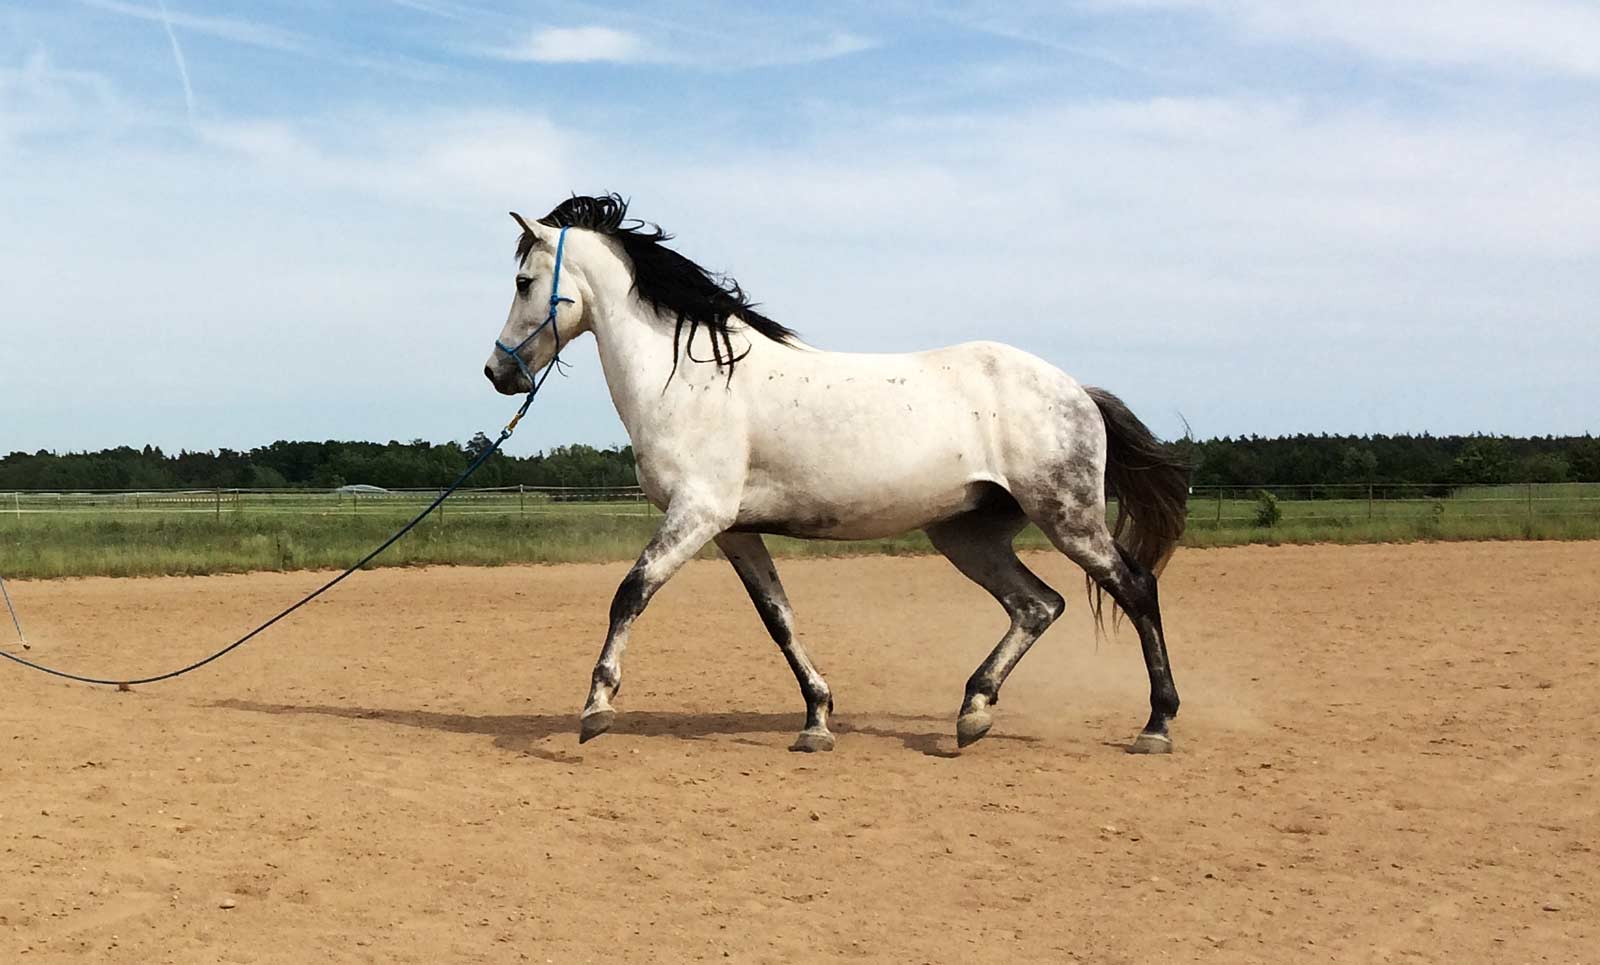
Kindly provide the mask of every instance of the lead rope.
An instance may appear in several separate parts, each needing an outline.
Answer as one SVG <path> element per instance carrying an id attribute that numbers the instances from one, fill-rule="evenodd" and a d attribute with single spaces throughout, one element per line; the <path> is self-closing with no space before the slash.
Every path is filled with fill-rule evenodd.
<path id="1" fill-rule="evenodd" d="M 50 667 L 1 649 L 0 657 L 27 668 L 52 676 L 91 685 L 114 686 L 120 690 L 179 677 L 205 666 L 240 647 L 361 569 L 408 533 L 437 508 L 498 451 L 530 408 L 538 391 L 558 362 L 562 346 L 556 321 L 558 305 L 573 300 L 559 296 L 560 265 L 566 229 L 561 229 L 547 317 L 533 332 L 513 349 L 496 341 L 496 348 L 512 356 L 529 382 L 529 392 L 517 411 L 494 442 L 474 459 L 460 475 L 416 516 L 360 560 L 301 599 L 226 646 L 197 661 L 168 672 L 135 678 L 113 679 L 77 674 Z M 536 380 L 519 351 L 546 327 L 550 327 L 556 337 L 556 351 L 541 377 Z M 0 588 L 18 633 L 22 637 L 21 624 L 1 579 Z M 32 649 L 22 636 L 24 649 Z"/>
<path id="2" fill-rule="evenodd" d="M 30 650 L 31 647 L 21 626 L 19 617 L 7 590 L 3 577 L 0 577 L 0 595 L 4 600 L 13 622 L 19 639 L 24 650 Z"/>

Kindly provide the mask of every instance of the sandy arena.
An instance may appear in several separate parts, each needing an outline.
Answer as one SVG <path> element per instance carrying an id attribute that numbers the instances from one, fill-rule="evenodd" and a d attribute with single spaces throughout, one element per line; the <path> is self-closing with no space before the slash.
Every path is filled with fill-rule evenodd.
<path id="1" fill-rule="evenodd" d="M 611 594 L 627 565 L 391 570 L 362 574 L 212 669 L 129 693 L 64 684 L 8 666 L 0 709 L 1 961 L 188 962 L 983 962 L 1595 962 L 1600 934 L 1600 774 L 1594 692 L 1600 665 L 1600 542 L 1181 550 L 1162 583 L 1165 616 L 1183 709 L 1174 726 L 1177 754 L 1156 759 L 1121 752 L 1147 715 L 1146 678 L 1131 630 L 1096 644 L 1076 569 L 1054 554 L 1029 560 L 1073 605 L 1012 676 L 990 737 L 957 756 L 952 728 L 964 681 L 1004 628 L 1002 611 L 938 557 L 780 562 L 804 638 L 837 694 L 838 749 L 829 756 L 788 753 L 803 707 L 791 675 L 725 563 L 695 562 L 662 592 L 633 632 L 616 731 L 580 748 L 576 727 Z M 13 585 L 40 660 L 129 676 L 192 659 L 293 599 L 321 577 L 302 573 L 185 579 L 87 580 Z"/>

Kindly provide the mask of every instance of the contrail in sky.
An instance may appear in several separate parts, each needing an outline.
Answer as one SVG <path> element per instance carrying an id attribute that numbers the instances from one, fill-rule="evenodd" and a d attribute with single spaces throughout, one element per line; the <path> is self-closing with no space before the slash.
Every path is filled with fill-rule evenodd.
<path id="1" fill-rule="evenodd" d="M 188 117 L 192 127 L 195 119 L 195 101 L 183 52 L 173 29 L 165 0 L 158 0 L 162 23 L 169 38 L 176 64 L 183 86 Z"/>

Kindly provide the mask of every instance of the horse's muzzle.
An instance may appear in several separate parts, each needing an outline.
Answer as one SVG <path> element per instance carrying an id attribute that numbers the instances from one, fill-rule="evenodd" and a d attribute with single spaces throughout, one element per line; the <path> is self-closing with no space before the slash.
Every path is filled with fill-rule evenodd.
<path id="1" fill-rule="evenodd" d="M 496 371 L 495 366 L 486 364 L 483 370 L 485 376 L 499 393 L 506 395 L 516 395 L 528 391 L 526 380 L 520 372 L 514 371 L 501 373 Z"/>

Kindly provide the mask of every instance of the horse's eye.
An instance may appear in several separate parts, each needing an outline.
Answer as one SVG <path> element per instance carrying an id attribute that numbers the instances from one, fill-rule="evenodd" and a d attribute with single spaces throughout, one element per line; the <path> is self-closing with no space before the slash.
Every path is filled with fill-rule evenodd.
<path id="1" fill-rule="evenodd" d="M 516 279 L 516 286 L 519 293 L 523 295 L 527 295 L 532 283 L 533 279 L 527 276 L 518 276 Z"/>

